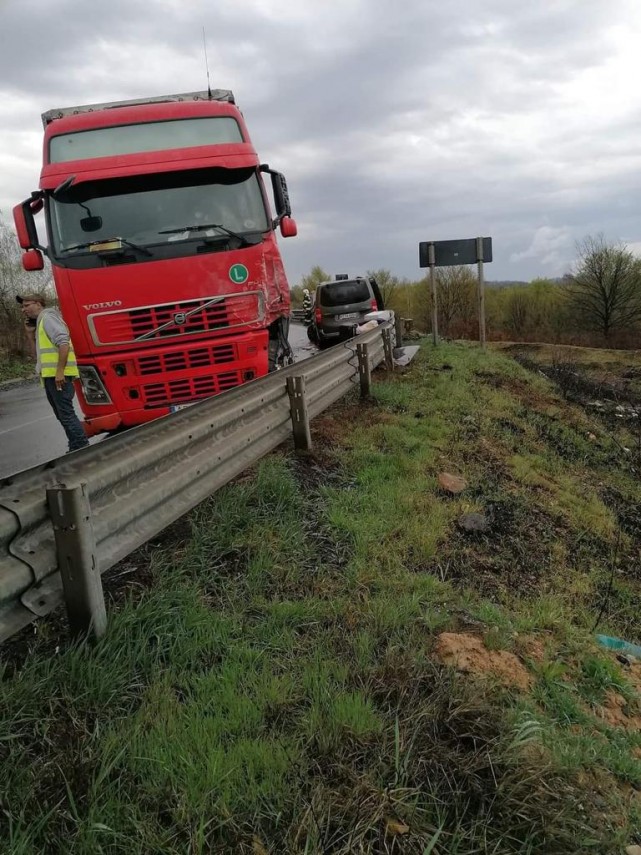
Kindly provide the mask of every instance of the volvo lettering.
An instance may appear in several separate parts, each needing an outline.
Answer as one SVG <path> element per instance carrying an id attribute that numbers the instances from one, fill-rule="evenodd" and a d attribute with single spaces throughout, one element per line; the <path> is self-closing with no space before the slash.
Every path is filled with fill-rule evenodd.
<path id="1" fill-rule="evenodd" d="M 109 302 L 92 304 L 83 306 L 86 310 L 90 310 L 109 307 L 120 306 L 122 305 L 122 301 L 118 300 Z"/>
<path id="2" fill-rule="evenodd" d="M 51 110 L 43 114 L 44 147 L 39 189 L 13 210 L 25 270 L 42 269 L 44 252 L 51 262 L 57 295 L 75 347 L 80 373 L 79 398 L 88 435 L 140 424 L 263 375 L 292 359 L 288 338 L 290 302 L 289 289 L 276 238 L 296 235 L 285 177 L 260 161 L 232 93 L 226 89 Z M 34 216 L 43 209 L 48 242 L 40 243 Z"/>

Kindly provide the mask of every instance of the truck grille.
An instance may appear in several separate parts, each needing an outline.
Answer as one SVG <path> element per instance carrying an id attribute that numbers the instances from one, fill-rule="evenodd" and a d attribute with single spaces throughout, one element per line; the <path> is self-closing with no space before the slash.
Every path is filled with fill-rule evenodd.
<path id="1" fill-rule="evenodd" d="M 201 368 L 208 366 L 233 362 L 236 358 L 236 347 L 232 344 L 222 344 L 185 351 L 178 351 L 169 353 L 139 357 L 136 361 L 136 374 L 140 376 Z"/>
<path id="2" fill-rule="evenodd" d="M 143 397 L 145 406 L 158 406 L 192 401 L 199 398 L 206 398 L 240 385 L 242 381 L 241 372 L 237 371 L 231 371 L 218 374 L 191 378 L 183 378 L 173 381 L 154 383 L 142 386 Z"/>
<path id="3" fill-rule="evenodd" d="M 264 319 L 264 298 L 261 291 L 227 295 L 223 298 L 208 297 L 159 305 L 96 313 L 87 317 L 94 342 L 98 345 L 105 345 L 158 342 L 177 337 L 219 332 L 224 333 L 231 329 L 258 323 Z"/>

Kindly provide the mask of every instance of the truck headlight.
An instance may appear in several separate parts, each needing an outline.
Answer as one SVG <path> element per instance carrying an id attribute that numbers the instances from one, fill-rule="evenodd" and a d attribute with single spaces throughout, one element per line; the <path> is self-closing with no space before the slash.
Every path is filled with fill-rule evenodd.
<path id="1" fill-rule="evenodd" d="M 83 394 L 87 403 L 92 405 L 101 404 L 112 404 L 111 399 L 96 369 L 91 366 L 79 366 L 80 381 L 82 386 Z"/>

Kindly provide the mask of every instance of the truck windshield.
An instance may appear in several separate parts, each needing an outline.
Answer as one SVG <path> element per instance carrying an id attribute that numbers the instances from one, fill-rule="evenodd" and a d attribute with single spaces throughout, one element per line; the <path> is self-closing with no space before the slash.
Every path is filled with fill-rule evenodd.
<path id="1" fill-rule="evenodd" d="M 255 169 L 217 169 L 193 170 L 77 183 L 50 199 L 51 238 L 55 256 L 67 256 L 90 252 L 89 244 L 118 237 L 144 247 L 183 241 L 203 241 L 209 232 L 197 228 L 201 224 L 215 223 L 238 235 L 264 232 L 270 228 L 264 201 Z M 185 231 L 179 228 L 185 224 L 193 225 L 193 230 Z"/>

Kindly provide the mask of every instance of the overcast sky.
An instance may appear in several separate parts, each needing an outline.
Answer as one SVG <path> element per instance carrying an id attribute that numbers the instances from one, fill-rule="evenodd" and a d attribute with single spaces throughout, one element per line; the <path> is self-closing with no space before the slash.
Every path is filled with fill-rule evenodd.
<path id="1" fill-rule="evenodd" d="M 40 112 L 55 107 L 206 89 L 202 31 L 205 26 L 212 87 L 233 89 L 260 158 L 286 173 L 300 236 L 280 242 L 291 285 L 318 263 L 331 274 L 384 267 L 401 276 L 418 279 L 418 241 L 492 236 L 495 262 L 485 270 L 487 279 L 522 279 L 563 275 L 576 255 L 575 241 L 597 232 L 641 250 L 641 3 L 637 0 L 560 0 L 517 3 L 513 0 L 231 0 L 117 0 L 96 4 L 82 0 L 0 0 L 0 208 L 5 216 L 38 185 L 42 133 Z"/>

